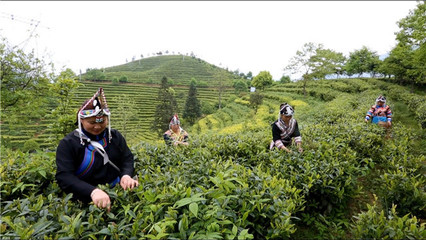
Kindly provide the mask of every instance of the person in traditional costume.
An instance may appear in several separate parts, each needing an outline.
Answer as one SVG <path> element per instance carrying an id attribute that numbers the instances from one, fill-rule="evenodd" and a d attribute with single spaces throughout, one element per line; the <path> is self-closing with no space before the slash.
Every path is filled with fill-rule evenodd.
<path id="1" fill-rule="evenodd" d="M 180 127 L 180 121 L 177 114 L 175 114 L 171 119 L 171 120 L 169 124 L 169 130 L 166 131 L 163 136 L 164 140 L 167 145 L 171 145 L 175 146 L 179 145 L 183 145 L 187 146 L 189 144 L 188 141 L 188 134 L 185 130 Z"/>
<path id="2" fill-rule="evenodd" d="M 109 195 L 105 192 L 96 186 L 100 184 L 108 184 L 112 188 L 118 183 L 124 190 L 133 188 L 139 185 L 138 181 L 132 178 L 134 173 L 134 156 L 128 147 L 124 138 L 118 130 L 111 129 L 110 112 L 106 100 L 103 89 L 99 88 L 92 98 L 86 100 L 77 112 L 77 122 L 78 128 L 71 132 L 61 140 L 57 148 L 56 155 L 56 162 L 57 168 L 56 179 L 60 188 L 67 193 L 73 193 L 73 197 L 85 203 L 93 202 L 98 208 L 106 208 L 110 211 L 111 201 Z"/>
<path id="3" fill-rule="evenodd" d="M 303 152 L 302 145 L 302 138 L 299 130 L 297 121 L 293 118 L 294 112 L 293 108 L 287 103 L 280 104 L 279 118 L 272 124 L 272 132 L 273 140 L 271 141 L 269 149 L 277 148 L 281 150 L 285 150 L 287 152 L 292 152 L 288 147 L 294 142 L 297 146 L 299 152 Z"/>
<path id="4" fill-rule="evenodd" d="M 380 95 L 381 96 L 377 97 L 375 105 L 371 106 L 371 107 L 367 112 L 364 121 L 368 123 L 371 119 L 371 122 L 377 124 L 386 128 L 390 128 L 392 124 L 391 125 L 392 117 L 392 112 L 389 106 L 390 105 L 386 105 L 386 99 L 384 96 Z"/>

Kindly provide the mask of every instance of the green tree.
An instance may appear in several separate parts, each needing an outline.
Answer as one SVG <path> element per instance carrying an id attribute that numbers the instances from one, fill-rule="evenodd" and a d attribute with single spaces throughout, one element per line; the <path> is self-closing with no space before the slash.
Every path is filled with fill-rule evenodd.
<path id="1" fill-rule="evenodd" d="M 242 92 L 247 92 L 248 88 L 246 81 L 244 80 L 238 79 L 240 80 L 235 80 L 233 86 L 235 90 L 236 91 L 234 92 L 238 94 Z"/>
<path id="2" fill-rule="evenodd" d="M 323 49 L 323 44 L 317 44 L 310 42 L 309 43 L 305 43 L 302 49 L 297 51 L 295 56 L 291 58 L 288 65 L 284 69 L 284 71 L 288 71 L 292 74 L 302 74 L 304 96 L 306 97 L 306 88 L 308 80 L 313 79 L 312 73 L 316 67 L 311 59 L 316 53 L 318 49 Z"/>
<path id="3" fill-rule="evenodd" d="M 392 49 L 388 57 L 384 59 L 382 64 L 379 69 L 379 72 L 383 74 L 388 76 L 392 76 L 395 80 L 402 84 L 409 82 L 407 70 L 409 69 L 413 69 L 413 55 L 410 46 L 405 44 L 399 43 L 396 47 Z"/>
<path id="4" fill-rule="evenodd" d="M 25 142 L 22 149 L 23 152 L 33 152 L 39 149 L 40 149 L 40 147 L 38 143 L 33 139 L 30 139 L 26 141 Z"/>
<path id="5" fill-rule="evenodd" d="M 154 115 L 154 120 L 152 125 L 152 129 L 157 132 L 159 136 L 169 128 L 169 123 L 171 118 L 174 114 L 178 112 L 178 107 L 177 102 L 174 96 L 174 90 L 170 87 L 168 82 L 167 77 L 164 76 L 161 81 L 161 86 L 160 86 L 156 100 L 156 101 L 160 103 L 156 106 L 156 109 Z"/>
<path id="6" fill-rule="evenodd" d="M 249 71 L 246 76 L 247 79 L 251 80 L 253 78 L 252 73 L 253 72 Z"/>
<path id="7" fill-rule="evenodd" d="M 105 74 L 102 70 L 98 69 L 94 68 L 96 69 L 87 69 L 86 72 L 85 76 L 85 80 L 98 81 L 102 81 L 106 79 L 106 75 Z"/>
<path id="8" fill-rule="evenodd" d="M 376 52 L 370 50 L 365 46 L 363 46 L 360 50 L 356 50 L 353 52 L 349 53 L 349 58 L 345 66 L 346 72 L 350 75 L 359 74 L 360 77 L 363 73 L 369 73 L 373 75 L 379 70 L 380 62 L 379 57 Z"/>
<path id="9" fill-rule="evenodd" d="M 291 76 L 283 75 L 280 80 L 280 83 L 290 83 L 291 81 L 290 77 Z"/>
<path id="10" fill-rule="evenodd" d="M 122 75 L 121 77 L 120 75 L 119 81 L 120 83 L 124 83 L 128 82 L 128 77 L 124 75 Z"/>
<path id="11" fill-rule="evenodd" d="M 336 52 L 330 49 L 325 49 L 319 48 L 315 50 L 315 55 L 311 56 L 310 61 L 313 67 L 312 71 L 312 75 L 314 79 L 322 79 L 331 74 L 336 74 L 338 75 L 343 73 L 346 58 L 344 57 L 342 53 Z"/>
<path id="12" fill-rule="evenodd" d="M 417 83 L 426 84 L 426 64 L 425 66 L 426 58 L 426 5 L 425 1 L 419 1 L 415 9 L 410 11 L 409 15 L 398 22 L 398 26 L 400 29 L 400 31 L 396 33 L 396 39 L 399 45 L 407 46 L 408 51 L 407 52 L 412 58 L 406 61 L 410 63 L 407 63 L 410 67 L 406 69 L 406 74 L 409 81 L 413 84 Z"/>
<path id="13" fill-rule="evenodd" d="M 250 101 L 250 105 L 255 111 L 255 115 L 257 112 L 258 108 L 263 102 L 263 95 L 258 92 L 255 92 L 250 94 L 249 103 Z"/>
<path id="14" fill-rule="evenodd" d="M 66 69 L 59 74 L 55 79 L 53 83 L 49 84 L 49 89 L 54 102 L 57 106 L 51 113 L 52 118 L 56 119 L 50 127 L 54 135 L 57 142 L 61 139 L 67 134 L 76 128 L 75 124 L 76 118 L 76 113 L 77 109 L 73 109 L 72 105 L 75 94 L 81 83 L 79 83 L 74 72 L 70 69 Z"/>
<path id="15" fill-rule="evenodd" d="M 197 89 L 195 80 L 194 78 L 191 82 L 184 110 L 183 114 L 183 118 L 187 119 L 190 124 L 193 125 L 196 120 L 196 119 L 200 117 L 202 113 L 201 110 L 201 106 L 200 102 L 197 97 Z"/>
<path id="16" fill-rule="evenodd" d="M 270 71 L 261 71 L 258 75 L 254 77 L 251 83 L 252 85 L 253 86 L 257 88 L 262 90 L 267 86 L 272 85 L 273 81 L 272 76 L 269 72 Z"/>
<path id="17" fill-rule="evenodd" d="M 112 116 L 114 122 L 114 126 L 123 134 L 124 138 L 131 137 L 135 137 L 133 136 L 137 133 L 130 131 L 129 132 L 128 125 L 130 124 L 131 120 L 138 116 L 137 108 L 137 104 L 134 100 L 134 99 L 129 97 L 129 95 L 123 94 L 118 96 L 114 97 L 112 102 L 117 103 L 117 107 L 114 110 Z"/>
<path id="18" fill-rule="evenodd" d="M 22 122 L 26 121 L 30 118 L 41 118 L 45 112 L 44 104 L 46 103 L 46 98 L 48 91 L 48 86 L 50 75 L 46 68 L 53 65 L 47 64 L 42 60 L 36 57 L 34 52 L 27 53 L 15 46 L 10 45 L 4 37 L 0 45 L 0 69 L 1 91 L 1 112 L 8 115 L 8 120 Z"/>

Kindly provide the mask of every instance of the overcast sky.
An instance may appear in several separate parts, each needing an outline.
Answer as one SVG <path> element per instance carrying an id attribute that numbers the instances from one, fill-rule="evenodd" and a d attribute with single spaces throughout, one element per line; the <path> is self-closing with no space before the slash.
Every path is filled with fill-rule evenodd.
<path id="1" fill-rule="evenodd" d="M 33 48 L 37 55 L 55 63 L 57 69 L 70 68 L 78 74 L 81 68 L 83 72 L 88 68 L 100 68 L 123 64 L 128 60 L 161 51 L 193 53 L 202 59 L 218 66 L 246 73 L 250 71 L 255 75 L 262 71 L 269 71 L 275 80 L 280 79 L 289 60 L 305 43 L 313 42 L 346 55 L 365 46 L 381 55 L 390 51 L 395 45 L 395 32 L 400 31 L 396 22 L 407 16 L 418 4 L 414 1 L 231 1 L 92 1 L 27 1 L 0 1 L 0 36 L 6 37 L 9 42 L 29 51 Z"/>

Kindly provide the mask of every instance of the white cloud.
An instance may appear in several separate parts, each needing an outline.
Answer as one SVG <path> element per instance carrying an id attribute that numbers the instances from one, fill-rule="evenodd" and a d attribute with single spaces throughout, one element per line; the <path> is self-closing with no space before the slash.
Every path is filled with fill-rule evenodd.
<path id="1" fill-rule="evenodd" d="M 398 29 L 396 22 L 408 15 L 410 9 L 414 9 L 417 3 L 413 1 L 273 1 L 221 1 L 217 2 L 207 1 L 169 1 L 150 2 L 146 1 L 108 1 L 44 2 L 32 1 L 24 2 L 0 1 L 0 35 L 7 37 L 10 42 L 23 45 L 27 49 L 33 48 L 41 55 L 48 55 L 60 68 L 63 64 L 77 72 L 81 69 L 106 67 L 125 63 L 126 59 L 165 50 L 186 53 L 194 52 L 199 57 L 213 64 L 246 73 L 250 70 L 255 75 L 264 70 L 270 71 L 276 81 L 282 76 L 284 66 L 288 64 L 288 60 L 307 42 L 323 43 L 325 47 L 346 54 L 365 46 L 381 55 L 391 50 L 395 43 L 395 33 Z M 26 41 L 35 25 L 31 25 L 31 19 L 40 21 L 40 25 L 33 31 L 39 36 Z M 15 15 L 12 21 L 10 14 Z"/>

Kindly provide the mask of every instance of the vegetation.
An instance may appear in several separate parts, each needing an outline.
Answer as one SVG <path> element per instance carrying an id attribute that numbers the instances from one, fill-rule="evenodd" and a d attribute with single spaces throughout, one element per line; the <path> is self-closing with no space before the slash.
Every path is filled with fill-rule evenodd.
<path id="1" fill-rule="evenodd" d="M 368 64 L 371 68 L 352 71 L 366 71 L 384 78 L 362 78 L 324 79 L 324 72 L 348 75 L 349 64 L 341 65 L 341 55 L 311 42 L 294 59 L 291 69 L 305 68 L 303 81 L 275 83 L 262 85 L 262 93 L 246 94 L 242 91 L 234 95 L 236 89 L 228 86 L 236 80 L 227 77 L 227 71 L 206 73 L 202 81 L 213 75 L 214 80 L 205 87 L 193 88 L 190 95 L 188 85 L 171 85 L 166 75 L 160 85 L 133 82 L 136 71 L 116 71 L 115 83 L 97 77 L 90 81 L 76 82 L 72 71 L 66 70 L 58 76 L 51 76 L 41 68 L 29 75 L 23 74 L 23 70 L 32 70 L 34 58 L 4 44 L 1 48 L 2 79 L 2 93 L 2 121 L 0 180 L 1 202 L 0 238 L 5 239 L 246 239 L 425 239 L 426 173 L 425 160 L 426 100 L 422 65 L 418 61 L 424 57 L 424 30 L 419 23 L 424 22 L 424 3 L 419 3 L 418 7 L 398 24 L 404 29 L 397 35 L 398 45 L 390 55 L 392 61 Z M 55 180 L 54 136 L 59 136 L 51 109 L 58 116 L 70 116 L 69 120 L 58 125 L 65 127 L 82 102 L 93 94 L 98 87 L 104 87 L 112 113 L 112 124 L 133 140 L 127 142 L 135 156 L 135 168 L 140 184 L 136 189 L 124 191 L 119 187 L 99 186 L 111 196 L 112 202 L 111 212 L 107 212 L 94 206 L 71 201 L 71 197 L 60 190 Z M 191 136 L 189 147 L 174 148 L 166 146 L 149 128 L 155 118 L 157 123 L 167 124 L 172 114 L 179 111 L 175 107 L 198 93 L 203 114 L 192 126 L 184 126 Z M 267 149 L 271 139 L 271 124 L 277 119 L 279 104 L 287 102 L 294 107 L 303 142 L 304 153 L 284 154 L 280 151 Z M 382 127 L 362 121 L 365 114 L 378 95 L 385 95 L 394 115 L 390 138 Z M 173 66 L 173 60 L 204 64 L 193 56 L 162 56 L 131 62 L 127 66 L 151 61 L 170 60 L 167 66 Z M 373 51 L 364 48 L 351 55 L 355 64 L 376 58 Z M 21 84 L 35 81 L 36 94 L 30 89 L 20 88 L 15 98 L 13 90 Z M 34 110 L 25 125 L 14 120 L 29 110 Z M 128 83 L 117 81 L 121 76 L 128 76 Z M 32 98 L 37 104 L 30 107 L 25 102 Z M 173 83 L 183 83 L 173 74 Z M 320 62 L 325 64 L 322 68 L 315 64 Z M 149 81 L 150 77 L 145 76 L 142 81 Z M 45 134 L 50 137 L 39 141 Z M 160 78 L 151 78 L 152 83 Z M 160 110 L 174 110 L 167 113 Z M 385 68 L 392 63 L 393 68 Z"/>
<path id="2" fill-rule="evenodd" d="M 188 93 L 188 96 L 185 103 L 185 107 L 183 115 L 183 118 L 187 119 L 189 124 L 193 125 L 195 121 L 200 117 L 201 117 L 202 112 L 201 111 L 201 105 L 198 99 L 197 94 L 197 89 L 195 80 L 194 79 L 191 83 Z"/>
<path id="3" fill-rule="evenodd" d="M 158 133 L 158 136 L 161 136 L 165 131 L 169 129 L 169 124 L 172 116 L 178 112 L 178 107 L 177 102 L 174 95 L 175 93 L 173 89 L 169 86 L 167 78 L 163 77 L 161 86 L 158 92 L 157 101 L 160 103 L 156 107 L 154 116 L 154 120 L 152 123 L 152 130 Z"/>

